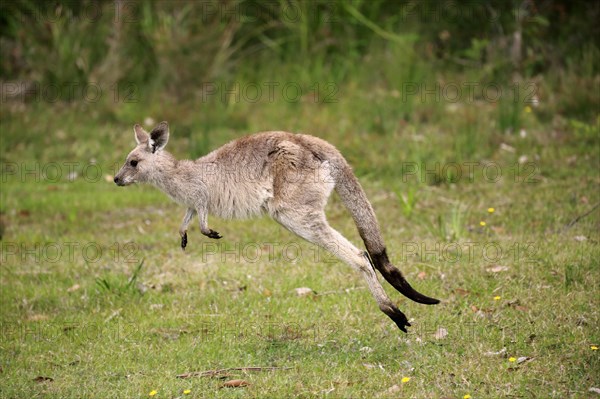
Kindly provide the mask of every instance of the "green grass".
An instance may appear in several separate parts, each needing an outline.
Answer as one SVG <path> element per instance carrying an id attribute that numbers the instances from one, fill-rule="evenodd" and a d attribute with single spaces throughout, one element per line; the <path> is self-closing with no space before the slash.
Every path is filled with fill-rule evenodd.
<path id="1" fill-rule="evenodd" d="M 465 114 L 445 116 L 454 134 L 439 134 L 444 125 L 428 124 L 386 128 L 382 133 L 368 131 L 371 122 L 347 112 L 359 92 L 348 91 L 335 103 L 316 108 L 314 104 L 237 104 L 228 112 L 244 120 L 244 129 L 217 122 L 209 132 L 193 118 L 172 119 L 171 149 L 179 158 L 218 146 L 237 136 L 265 128 L 287 128 L 322 136 L 338 146 L 354 166 L 376 210 L 392 259 L 420 291 L 442 299 L 442 304 L 430 308 L 410 302 L 386 285 L 387 291 L 414 323 L 408 334 L 402 334 L 376 306 L 359 275 L 266 219 L 247 221 L 209 221 L 225 237 L 216 243 L 202 236 L 195 225 L 191 228 L 187 252 L 180 251 L 177 229 L 184 210 L 150 187 L 117 188 L 108 177 L 134 144 L 130 124 L 153 114 L 139 113 L 137 119 L 106 123 L 101 115 L 89 119 L 70 110 L 52 112 L 40 106 L 35 119 L 17 111 L 3 116 L 1 215 L 3 225 L 1 277 L 0 396 L 6 398 L 146 397 L 154 389 L 158 398 L 184 397 L 183 390 L 190 389 L 189 397 L 456 397 L 586 397 L 588 388 L 600 386 L 600 354 L 589 347 L 600 342 L 598 263 L 598 208 L 567 229 L 568 224 L 600 202 L 598 162 L 598 126 L 581 122 L 563 123 L 559 146 L 552 128 L 529 117 L 526 138 L 484 126 L 495 111 L 493 104 L 483 104 L 475 117 L 476 133 L 460 123 Z M 224 380 L 206 377 L 175 378 L 188 372 L 250 366 L 281 367 L 271 371 L 231 371 L 227 379 L 241 378 L 252 384 L 243 388 L 220 389 Z M 328 206 L 329 222 L 356 243 L 360 243 L 354 224 L 335 195 Z M 77 162 L 75 181 L 40 175 L 50 162 Z M 101 171 L 98 179 L 83 172 L 92 157 Z M 455 141 L 463 148 L 475 136 L 478 144 L 459 157 Z M 316 294 L 299 298 L 293 289 L 309 286 Z M 21 175 L 24 163 L 41 173 Z M 507 358 L 529 357 L 533 360 L 516 365 Z M 435 339 L 439 327 L 448 330 L 447 338 Z M 518 163 L 521 155 L 527 155 L 530 163 Z M 485 355 L 506 348 L 505 355 Z M 458 113 L 473 114 L 470 105 Z M 36 377 L 50 377 L 52 381 L 36 381 Z M 500 142 L 515 150 L 502 150 Z"/>
<path id="2" fill-rule="evenodd" d="M 217 94 L 208 99 L 188 101 L 140 84 L 134 102 L 116 101 L 109 90 L 98 103 L 7 102 L 2 104 L 0 152 L 1 183 L 0 198 L 0 398 L 143 398 L 156 389 L 156 398 L 198 397 L 464 398 L 589 397 L 588 388 L 600 386 L 600 352 L 589 347 L 600 344 L 599 224 L 600 179 L 598 99 L 595 46 L 585 51 L 585 62 L 539 82 L 540 106 L 516 101 L 510 88 L 498 101 L 449 101 L 406 94 L 406 86 L 444 89 L 449 82 L 490 82 L 487 68 L 445 71 L 415 51 L 413 35 L 398 37 L 385 45 L 375 42 L 368 57 L 358 53 L 370 40 L 341 42 L 342 62 L 326 62 L 325 52 L 310 56 L 312 20 L 292 25 L 289 46 L 302 54 L 302 63 L 286 62 L 285 43 L 272 45 L 284 53 L 262 55 L 257 63 L 224 70 L 212 83 L 245 87 L 256 82 L 279 82 L 274 98 L 255 102 Z M 378 309 L 359 274 L 268 220 L 226 221 L 210 218 L 210 225 L 225 237 L 218 242 L 205 238 L 192 224 L 187 251 L 182 253 L 177 232 L 184 210 L 152 187 L 119 188 L 110 180 L 134 144 L 132 125 L 148 118 L 170 121 L 171 137 L 167 148 L 179 158 L 197 157 L 233 139 L 257 131 L 279 129 L 314 134 L 335 144 L 354 167 L 376 211 L 391 258 L 420 292 L 442 299 L 441 305 L 429 307 L 410 302 L 385 283 L 385 289 L 414 325 L 405 335 Z M 223 379 L 203 377 L 177 379 L 182 373 L 249 366 L 279 367 L 271 371 L 231 371 L 228 379 L 242 378 L 251 384 L 245 388 L 221 389 Z M 361 242 L 349 215 L 335 194 L 326 209 L 330 223 L 358 246 Z M 180 54 L 161 68 L 157 81 L 167 80 L 180 59 L 189 60 L 179 79 L 195 73 L 197 65 Z M 365 1 L 360 21 L 335 27 L 351 34 L 372 26 Z M 156 59 L 165 61 L 171 47 L 159 46 L 163 37 L 148 25 L 147 41 L 155 40 Z M 280 87 L 298 83 L 304 95 L 287 102 Z M 199 85 L 176 82 L 170 90 L 196 91 Z M 316 294 L 299 297 L 295 288 L 310 287 Z M 72 37 L 67 34 L 62 52 L 70 52 Z M 65 69 L 57 82 L 79 72 Z M 440 328 L 449 334 L 441 340 L 434 337 Z M 196 48 L 193 34 L 184 48 Z M 532 359 L 515 365 L 510 357 Z M 147 20 L 160 26 L 173 20 Z M 486 355 L 506 348 L 504 355 Z M 377 35 L 389 35 L 380 26 Z"/>

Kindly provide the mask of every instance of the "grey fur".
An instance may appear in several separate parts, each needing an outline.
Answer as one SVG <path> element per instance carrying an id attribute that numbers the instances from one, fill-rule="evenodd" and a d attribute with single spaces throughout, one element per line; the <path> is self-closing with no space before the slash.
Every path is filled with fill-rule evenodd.
<path id="1" fill-rule="evenodd" d="M 188 208 L 179 231 L 182 238 L 182 249 L 187 242 L 187 229 L 194 215 L 198 216 L 201 233 L 211 238 L 221 238 L 220 234 L 208 227 L 208 214 L 226 218 L 248 218 L 266 213 L 293 233 L 329 251 L 361 273 L 380 308 L 404 331 L 410 325 L 406 317 L 387 296 L 375 274 L 374 267 L 401 293 L 420 303 L 433 304 L 440 301 L 425 296 L 414 290 L 388 259 L 385 246 L 374 211 L 350 166 L 335 147 L 323 140 L 312 136 L 278 131 L 258 133 L 235 140 L 196 160 L 177 160 L 164 149 L 169 139 L 169 130 L 167 122 L 162 122 L 148 134 L 140 125 L 133 126 L 137 144 L 114 179 L 117 185 L 123 186 L 135 183 L 150 183 L 162 190 L 174 200 Z M 325 216 L 324 209 L 329 196 L 334 188 L 351 213 L 369 254 L 358 249 L 328 224 Z"/>

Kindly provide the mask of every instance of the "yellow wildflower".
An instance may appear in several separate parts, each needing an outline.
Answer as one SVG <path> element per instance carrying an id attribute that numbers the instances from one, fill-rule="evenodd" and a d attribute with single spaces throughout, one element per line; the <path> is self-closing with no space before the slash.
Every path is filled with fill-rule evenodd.
<path id="1" fill-rule="evenodd" d="M 515 357 L 511 357 L 507 360 L 510 362 L 516 362 L 517 359 Z"/>
<path id="2" fill-rule="evenodd" d="M 401 383 L 408 383 L 406 382 L 410 381 L 410 377 L 404 377 L 401 379 Z"/>
<path id="3" fill-rule="evenodd" d="M 183 394 L 187 395 L 191 393 L 191 390 L 189 389 L 187 389 L 183 391 Z"/>
<path id="4" fill-rule="evenodd" d="M 463 399 L 471 399 L 471 395 L 469 394 L 467 394 L 463 396 Z"/>
<path id="5" fill-rule="evenodd" d="M 490 207 L 486 210 L 490 213 L 494 213 L 495 212 L 495 208 L 491 207 Z"/>
<path id="6" fill-rule="evenodd" d="M 590 348 L 592 350 L 598 350 L 599 348 L 599 347 L 595 345 L 591 345 Z"/>
<path id="7" fill-rule="evenodd" d="M 148 395 L 151 396 L 155 396 L 158 392 L 156 390 L 152 390 Z"/>
<path id="8" fill-rule="evenodd" d="M 532 108 L 529 106 L 525 106 L 524 110 L 526 113 L 530 113 L 532 112 Z"/>
<path id="9" fill-rule="evenodd" d="M 496 301 L 501 299 L 501 296 L 495 296 L 493 299 Z"/>

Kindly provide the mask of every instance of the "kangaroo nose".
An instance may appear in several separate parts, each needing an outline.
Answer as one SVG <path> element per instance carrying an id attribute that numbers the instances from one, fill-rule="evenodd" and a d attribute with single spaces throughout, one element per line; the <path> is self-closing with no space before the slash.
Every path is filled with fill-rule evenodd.
<path id="1" fill-rule="evenodd" d="M 119 183 L 119 179 L 116 175 L 113 180 L 114 180 L 114 183 L 118 184 Z"/>

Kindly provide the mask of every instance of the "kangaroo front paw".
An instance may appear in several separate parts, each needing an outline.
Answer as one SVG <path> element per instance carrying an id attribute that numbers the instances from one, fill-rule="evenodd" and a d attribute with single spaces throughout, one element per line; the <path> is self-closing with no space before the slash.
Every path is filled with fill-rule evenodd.
<path id="1" fill-rule="evenodd" d="M 211 229 L 208 233 L 205 234 L 207 237 L 215 239 L 219 239 L 222 238 L 222 235 L 219 233 Z"/>
<path id="2" fill-rule="evenodd" d="M 185 249 L 187 245 L 187 232 L 183 232 L 181 235 L 181 246 L 182 250 L 186 250 Z"/>

